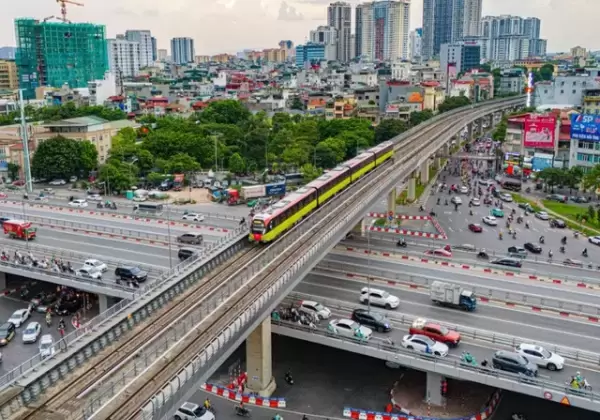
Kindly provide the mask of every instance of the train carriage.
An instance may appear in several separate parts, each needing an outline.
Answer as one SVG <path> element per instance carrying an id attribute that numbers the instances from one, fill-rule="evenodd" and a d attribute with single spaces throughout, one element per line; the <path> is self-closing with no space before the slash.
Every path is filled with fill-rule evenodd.
<path id="1" fill-rule="evenodd" d="M 349 168 L 342 166 L 338 166 L 328 171 L 306 185 L 307 188 L 313 188 L 317 190 L 318 200 L 318 204 L 319 206 L 323 204 L 349 185 L 351 181 L 351 173 Z"/>

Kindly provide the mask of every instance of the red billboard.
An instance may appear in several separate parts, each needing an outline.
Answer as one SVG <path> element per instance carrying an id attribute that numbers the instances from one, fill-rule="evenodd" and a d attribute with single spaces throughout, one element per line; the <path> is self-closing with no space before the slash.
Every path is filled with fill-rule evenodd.
<path id="1" fill-rule="evenodd" d="M 552 116 L 545 116 L 531 115 L 524 119 L 524 130 L 523 143 L 525 148 L 537 148 L 554 149 L 555 141 L 555 137 L 556 117 Z"/>

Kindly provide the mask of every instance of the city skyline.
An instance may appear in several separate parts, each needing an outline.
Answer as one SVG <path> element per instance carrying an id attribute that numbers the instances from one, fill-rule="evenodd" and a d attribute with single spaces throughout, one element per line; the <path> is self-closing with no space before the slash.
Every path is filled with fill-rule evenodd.
<path id="1" fill-rule="evenodd" d="M 107 7 L 105 3 L 88 1 L 84 7 L 69 6 L 68 17 L 75 22 L 87 22 L 106 25 L 108 38 L 112 38 L 128 29 L 148 29 L 158 41 L 158 49 L 170 48 L 170 39 L 178 37 L 192 37 L 195 42 L 196 54 L 234 53 L 244 49 L 259 49 L 276 47 L 280 39 L 292 39 L 297 45 L 306 41 L 310 31 L 319 25 L 327 25 L 327 8 L 332 1 L 314 0 L 204 0 L 201 5 L 190 0 L 175 0 L 166 3 L 155 0 L 123 0 L 117 5 Z M 539 17 L 542 22 L 542 38 L 548 39 L 548 52 L 566 51 L 576 45 L 593 49 L 600 49 L 597 43 L 592 22 L 595 11 L 600 12 L 600 4 L 587 4 L 586 13 L 579 13 L 577 5 L 584 6 L 583 0 L 564 2 L 556 0 L 532 0 L 525 2 L 518 0 L 483 0 L 482 16 L 508 14 L 524 17 Z M 32 0 L 21 3 L 11 3 L 0 16 L 0 46 L 14 46 L 14 19 L 18 17 L 31 17 L 39 19 L 59 14 L 59 6 L 46 0 Z M 421 27 L 423 0 L 411 0 L 410 29 Z M 356 0 L 347 0 L 354 7 L 360 2 Z M 354 32 L 354 11 L 352 19 Z"/>

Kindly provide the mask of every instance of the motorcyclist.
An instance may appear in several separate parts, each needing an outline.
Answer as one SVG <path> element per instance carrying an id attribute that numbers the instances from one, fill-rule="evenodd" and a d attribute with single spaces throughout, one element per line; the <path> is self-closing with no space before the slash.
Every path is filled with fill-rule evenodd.
<path id="1" fill-rule="evenodd" d="M 565 236 L 561 239 L 561 243 L 564 245 L 566 245 L 567 241 L 567 237 Z"/>
<path id="2" fill-rule="evenodd" d="M 470 217 L 471 216 L 473 216 L 473 212 L 471 209 L 469 212 Z"/>
<path id="3" fill-rule="evenodd" d="M 528 230 L 530 226 L 529 227 L 529 222 L 527 221 L 525 222 L 525 226 Z"/>
<path id="4" fill-rule="evenodd" d="M 542 236 L 540 236 L 539 240 L 540 244 L 544 244 L 545 240 L 545 238 L 542 234 Z"/>
<path id="5" fill-rule="evenodd" d="M 503 236 L 503 235 L 502 231 L 499 231 L 499 235 L 498 233 L 499 237 L 499 239 L 502 240 Z"/>
<path id="6" fill-rule="evenodd" d="M 281 416 L 277 413 L 273 418 L 273 420 L 283 420 L 283 417 Z"/>
<path id="7" fill-rule="evenodd" d="M 549 250 L 548 253 L 549 258 L 552 258 L 553 257 L 553 253 L 552 250 Z"/>
<path id="8" fill-rule="evenodd" d="M 587 248 L 584 248 L 583 252 L 582 253 L 583 256 L 586 257 L 588 256 L 588 253 Z"/>
<path id="9" fill-rule="evenodd" d="M 46 317 L 45 315 L 46 321 L 47 326 L 50 326 L 52 321 L 51 313 L 49 312 L 50 311 L 46 312 Z"/>
<path id="10" fill-rule="evenodd" d="M 211 410 L 211 403 L 208 397 L 207 397 L 204 402 L 203 404 L 205 409 L 209 411 Z"/>
<path id="11" fill-rule="evenodd" d="M 563 246 L 561 246 L 559 250 L 560 250 L 561 253 L 565 253 L 565 247 Z"/>

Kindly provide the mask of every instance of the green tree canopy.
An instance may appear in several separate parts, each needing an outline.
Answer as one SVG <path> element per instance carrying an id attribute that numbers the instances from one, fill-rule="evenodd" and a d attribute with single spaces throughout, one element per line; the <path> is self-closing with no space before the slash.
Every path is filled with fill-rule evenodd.
<path id="1" fill-rule="evenodd" d="M 389 140 L 402 133 L 406 131 L 408 127 L 404 121 L 393 119 L 383 119 L 378 125 L 375 129 L 375 143 L 378 144 L 385 141 Z"/>
<path id="2" fill-rule="evenodd" d="M 90 142 L 84 141 L 78 141 L 58 136 L 42 142 L 38 147 L 32 158 L 31 165 L 32 175 L 37 178 L 53 179 L 54 178 L 67 178 L 73 175 L 79 176 L 84 175 L 97 166 L 98 155 L 96 149 Z"/>
<path id="3" fill-rule="evenodd" d="M 460 107 L 466 106 L 472 104 L 469 98 L 463 95 L 456 96 L 448 97 L 438 106 L 439 113 L 447 112 Z"/>
<path id="4" fill-rule="evenodd" d="M 229 171 L 230 171 L 235 174 L 242 174 L 245 170 L 245 164 L 244 160 L 239 153 L 235 153 L 229 157 Z"/>

